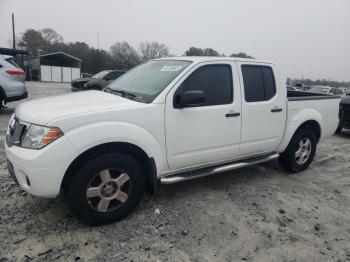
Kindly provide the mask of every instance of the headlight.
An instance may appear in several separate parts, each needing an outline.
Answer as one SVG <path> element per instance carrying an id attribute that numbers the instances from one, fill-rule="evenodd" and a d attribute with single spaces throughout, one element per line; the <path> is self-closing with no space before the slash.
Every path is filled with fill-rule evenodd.
<path id="1" fill-rule="evenodd" d="M 55 127 L 48 127 L 32 124 L 31 123 L 24 135 L 21 142 L 21 147 L 35 149 L 40 149 L 54 141 L 60 137 L 63 136 L 63 133 L 59 128 Z"/>

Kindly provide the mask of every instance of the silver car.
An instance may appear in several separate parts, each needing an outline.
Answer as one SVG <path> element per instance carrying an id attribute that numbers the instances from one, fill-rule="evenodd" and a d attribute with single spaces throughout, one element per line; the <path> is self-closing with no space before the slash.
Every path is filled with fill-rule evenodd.
<path id="1" fill-rule="evenodd" d="M 8 102 L 16 101 L 27 98 L 28 94 L 27 90 L 25 86 L 25 72 L 17 65 L 13 62 L 11 58 L 6 58 L 2 55 L 0 55 L 0 107 Z"/>

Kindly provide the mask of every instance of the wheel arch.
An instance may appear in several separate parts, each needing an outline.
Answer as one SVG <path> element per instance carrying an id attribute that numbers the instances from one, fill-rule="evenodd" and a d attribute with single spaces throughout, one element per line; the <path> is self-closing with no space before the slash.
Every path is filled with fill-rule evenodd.
<path id="1" fill-rule="evenodd" d="M 309 120 L 305 120 L 297 125 L 294 125 L 294 127 L 289 129 L 290 130 L 286 130 L 283 140 L 278 148 L 277 152 L 282 152 L 286 149 L 294 135 L 300 130 L 304 128 L 309 128 L 315 133 L 317 141 L 317 143 L 319 142 L 322 136 L 322 130 L 320 122 L 314 119 L 307 119 Z"/>
<path id="2" fill-rule="evenodd" d="M 308 120 L 301 124 L 296 130 L 293 135 L 301 129 L 305 128 L 309 128 L 310 129 L 315 133 L 316 137 L 316 140 L 318 143 L 321 137 L 321 127 L 319 123 L 315 120 Z"/>
<path id="3" fill-rule="evenodd" d="M 65 190 L 69 184 L 75 173 L 79 167 L 85 162 L 93 158 L 98 155 L 105 153 L 109 153 L 114 152 L 123 153 L 129 155 L 139 162 L 144 171 L 145 176 L 146 180 L 146 188 L 150 193 L 154 193 L 156 191 L 158 182 L 157 175 L 157 170 L 155 162 L 153 157 L 149 157 L 144 150 L 137 146 L 133 144 L 125 142 L 111 142 L 95 146 L 85 151 L 75 158 L 71 163 L 67 169 L 64 175 L 61 185 L 61 190 Z"/>

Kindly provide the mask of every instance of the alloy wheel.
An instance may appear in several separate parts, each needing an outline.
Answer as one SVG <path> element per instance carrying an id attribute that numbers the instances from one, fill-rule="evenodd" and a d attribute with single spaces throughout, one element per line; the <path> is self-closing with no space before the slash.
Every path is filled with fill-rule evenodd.
<path id="1" fill-rule="evenodd" d="M 302 165 L 306 163 L 309 158 L 311 154 L 312 148 L 312 144 L 310 139 L 308 138 L 304 138 L 299 142 L 299 146 L 296 152 L 295 153 L 295 157 L 297 164 Z"/>
<path id="2" fill-rule="evenodd" d="M 86 197 L 89 204 L 91 208 L 98 212 L 104 213 L 113 211 L 121 207 L 127 200 L 130 194 L 132 185 L 130 178 L 128 174 L 122 170 L 114 169 L 105 169 L 94 175 L 87 188 L 86 193 Z"/>

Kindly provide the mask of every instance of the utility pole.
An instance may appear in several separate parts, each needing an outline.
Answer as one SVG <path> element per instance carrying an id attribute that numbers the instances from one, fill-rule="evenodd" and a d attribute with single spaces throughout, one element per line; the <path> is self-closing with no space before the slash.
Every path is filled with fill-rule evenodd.
<path id="1" fill-rule="evenodd" d="M 98 49 L 100 49 L 99 46 L 99 32 L 97 32 L 97 41 Z"/>
<path id="2" fill-rule="evenodd" d="M 302 72 L 301 81 L 301 86 L 303 83 L 303 79 L 304 77 Z"/>
<path id="3" fill-rule="evenodd" d="M 14 15 L 12 12 L 12 25 L 13 39 L 13 49 L 17 48 L 16 47 L 15 36 L 15 28 L 14 19 Z"/>

